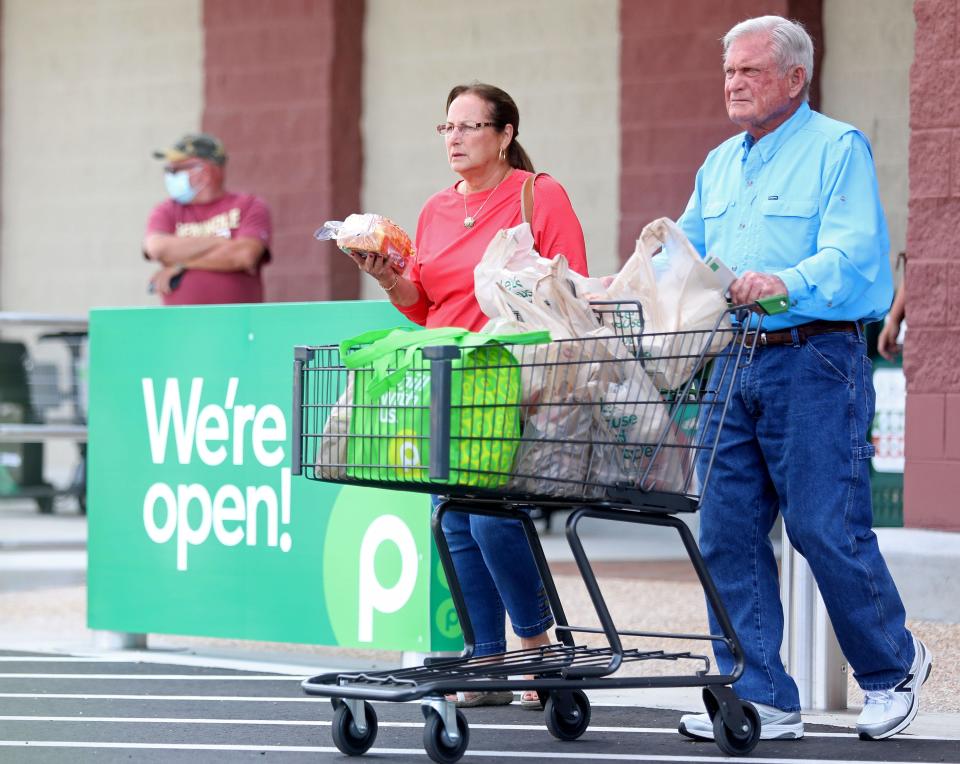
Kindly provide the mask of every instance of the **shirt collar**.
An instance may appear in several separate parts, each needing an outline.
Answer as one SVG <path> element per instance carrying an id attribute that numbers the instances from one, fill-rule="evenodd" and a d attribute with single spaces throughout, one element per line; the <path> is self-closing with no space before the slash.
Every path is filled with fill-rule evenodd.
<path id="1" fill-rule="evenodd" d="M 769 161 L 781 146 L 791 137 L 801 129 L 812 116 L 812 111 L 805 100 L 793 115 L 774 131 L 757 140 L 748 133 L 743 133 L 743 160 L 755 145 L 765 163 Z"/>

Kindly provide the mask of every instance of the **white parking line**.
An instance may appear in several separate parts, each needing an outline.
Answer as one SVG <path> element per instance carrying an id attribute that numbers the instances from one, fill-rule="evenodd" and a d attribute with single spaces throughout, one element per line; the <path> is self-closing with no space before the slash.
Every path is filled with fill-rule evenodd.
<path id="1" fill-rule="evenodd" d="M 321 698 L 304 695 L 300 697 L 244 696 L 186 695 L 153 695 L 131 694 L 95 694 L 73 693 L 0 693 L 0 698 L 65 699 L 91 700 L 93 699 L 120 700 L 201 701 L 207 700 L 249 702 L 318 702 Z"/>
<path id="2" fill-rule="evenodd" d="M 112 660 L 90 657 L 85 657 L 67 656 L 63 657 L 41 656 L 0 656 L 0 662 L 17 662 L 30 663 L 34 662 L 61 663 L 80 663 L 93 662 L 116 663 L 130 663 L 131 661 Z"/>
<path id="3" fill-rule="evenodd" d="M 283 720 L 192 718 L 122 717 L 97 717 L 47 716 L 0 716 L 0 721 L 55 722 L 90 722 L 105 723 L 170 724 L 230 725 L 273 726 L 331 726 L 331 721 L 313 720 Z M 416 723 L 394 722 L 378 722 L 378 726 L 412 727 L 423 726 L 423 722 Z"/>
<path id="4" fill-rule="evenodd" d="M 31 662 L 52 663 L 95 663 L 128 665 L 143 664 L 159 664 L 173 667 L 196 666 L 209 669 L 218 669 L 267 673 L 282 675 L 319 674 L 331 673 L 348 670 L 342 667 L 322 667 L 314 664 L 300 663 L 279 663 L 275 661 L 260 661 L 236 658 L 219 658 L 211 656 L 199 656 L 182 653 L 151 653 L 147 650 L 80 656 L 56 656 L 48 655 L 36 657 L 12 656 L 0 656 L 0 662 L 27 663 Z"/>
<path id="5" fill-rule="evenodd" d="M 12 716 L 0 716 L 0 721 L 21 722 L 55 722 L 161 724 L 230 725 L 261 726 L 294 726 L 329 727 L 332 722 L 320 720 L 237 719 L 233 718 L 135 717 L 115 717 L 24 715 Z M 589 731 L 599 733 L 660 734 L 678 735 L 675 727 L 660 728 L 590 725 Z M 470 722 L 470 728 L 506 731 L 532 731 L 539 732 L 545 729 L 544 724 L 499 724 Z M 853 732 L 827 732 L 805 731 L 805 737 L 854 739 L 858 736 Z M 423 721 L 388 721 L 378 720 L 378 727 L 407 728 L 419 728 L 423 726 Z M 952 738 L 904 734 L 900 740 L 949 742 Z"/>
<path id="6" fill-rule="evenodd" d="M 0 679 L 88 679 L 111 680 L 168 680 L 201 681 L 291 681 L 302 682 L 308 676 L 272 675 L 234 675 L 162 674 L 138 674 L 134 673 L 112 674 L 73 673 L 61 674 L 37 673 L 0 673 Z"/>
<path id="7" fill-rule="evenodd" d="M 708 756 L 674 756 L 650 754 L 617 754 L 590 752 L 574 753 L 551 751 L 516 751 L 468 750 L 464 756 L 535 759 L 546 761 L 561 759 L 569 760 L 616 761 L 724 762 L 739 761 L 755 764 L 812 764 L 812 759 Z M 134 749 L 212 751 L 301 752 L 308 753 L 339 753 L 335 747 L 315 746 L 276 746 L 196 744 L 47 741 L 0 741 L 0 746 L 11 747 L 89 748 L 96 749 Z M 371 748 L 369 754 L 423 756 L 423 749 L 387 748 Z M 818 759 L 816 764 L 850 764 L 849 760 Z M 864 761 L 855 764 L 889 764 L 889 761 Z M 936 764 L 933 762 L 911 762 L 911 764 Z"/>

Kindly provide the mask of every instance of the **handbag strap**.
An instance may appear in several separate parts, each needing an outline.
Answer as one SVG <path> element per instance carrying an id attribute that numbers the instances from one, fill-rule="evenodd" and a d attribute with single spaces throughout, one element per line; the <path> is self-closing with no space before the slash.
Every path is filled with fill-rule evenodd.
<path id="1" fill-rule="evenodd" d="M 527 178 L 522 185 L 521 198 L 521 221 L 530 224 L 532 229 L 534 206 L 534 192 L 536 179 L 547 173 L 534 173 Z"/>

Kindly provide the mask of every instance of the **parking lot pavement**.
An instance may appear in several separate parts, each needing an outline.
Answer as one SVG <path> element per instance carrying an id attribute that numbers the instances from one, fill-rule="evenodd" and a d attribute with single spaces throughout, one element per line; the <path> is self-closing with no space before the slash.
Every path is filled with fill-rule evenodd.
<path id="1" fill-rule="evenodd" d="M 332 708 L 328 700 L 305 695 L 299 685 L 303 677 L 281 673 L 241 671 L 201 665 L 172 665 L 131 659 L 0 651 L 0 760 L 19 763 L 152 762 L 342 762 L 344 758 L 331 741 Z M 541 761 L 710 762 L 726 760 L 715 744 L 689 741 L 675 733 L 679 711 L 594 703 L 590 727 L 577 742 L 557 741 L 545 730 L 542 713 L 513 706 L 467 710 L 470 740 L 465 762 Z M 808 723 L 803 741 L 761 742 L 747 761 L 780 764 L 808 761 L 831 762 L 944 762 L 960 764 L 960 744 L 938 735 L 903 735 L 881 743 L 862 743 L 849 728 Z M 368 758 L 381 762 L 427 761 L 422 744 L 423 717 L 418 703 L 375 703 L 380 731 Z"/>
<path id="2" fill-rule="evenodd" d="M 33 511 L 6 504 L 0 514 L 0 762 L 92 762 L 345 761 L 331 740 L 332 707 L 323 699 L 302 694 L 299 676 L 359 666 L 387 668 L 400 659 L 398 653 L 357 655 L 328 648 L 151 636 L 150 651 L 104 653 L 85 620 L 85 519 L 74 515 L 36 516 Z M 676 735 L 680 709 L 702 711 L 698 688 L 590 691 L 594 719 L 583 738 L 571 743 L 557 741 L 546 731 L 542 715 L 514 706 L 467 710 L 472 739 L 464 761 L 685 761 L 708 762 L 724 760 L 713 743 L 697 744 Z M 858 708 L 838 713 L 804 713 L 807 735 L 802 742 L 762 742 L 747 760 L 755 762 L 848 761 L 960 762 L 960 712 L 956 705 L 959 625 L 945 613 L 929 610 L 935 620 L 910 623 L 935 651 L 936 664 L 919 717 L 905 734 L 879 744 L 861 743 L 852 732 Z M 625 628 L 653 628 L 693 632 L 702 627 L 702 597 L 687 563 L 668 553 L 664 540 L 623 533 L 612 537 L 605 526 L 585 527 L 585 543 L 603 580 L 605 596 Z M 418 704 L 377 704 L 381 730 L 370 754 L 372 761 L 427 761 L 422 744 L 423 720 Z M 589 605 L 558 530 L 543 537 L 568 613 L 578 620 Z M 955 590 L 949 579 L 924 573 L 925 581 L 938 580 L 938 594 Z M 852 687 L 851 705 L 863 697 Z"/>

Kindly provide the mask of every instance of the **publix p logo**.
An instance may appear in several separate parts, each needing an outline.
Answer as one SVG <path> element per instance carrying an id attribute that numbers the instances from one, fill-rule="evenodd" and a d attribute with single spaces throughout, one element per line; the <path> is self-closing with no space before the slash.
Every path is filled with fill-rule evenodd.
<path id="1" fill-rule="evenodd" d="M 402 608 L 409 600 L 416 582 L 419 564 L 416 544 L 408 526 L 397 515 L 381 515 L 367 528 L 361 543 L 359 558 L 359 597 L 358 640 L 367 644 L 373 641 L 373 612 L 394 613 Z M 390 586 L 384 586 L 378 577 L 375 562 L 377 551 L 385 544 L 394 544 L 399 551 L 401 560 L 399 579 Z"/>
<path id="2" fill-rule="evenodd" d="M 429 497 L 419 493 L 381 490 L 356 486 L 343 486 L 334 502 L 324 543 L 323 582 L 326 608 L 337 644 L 382 649 L 427 651 L 430 643 L 430 523 L 431 509 Z"/>

